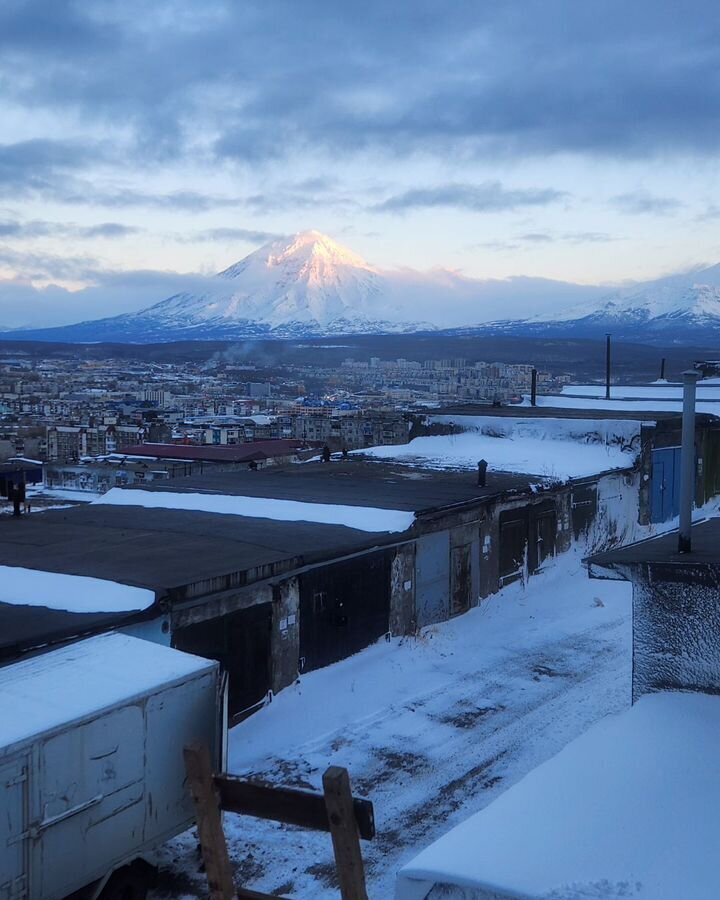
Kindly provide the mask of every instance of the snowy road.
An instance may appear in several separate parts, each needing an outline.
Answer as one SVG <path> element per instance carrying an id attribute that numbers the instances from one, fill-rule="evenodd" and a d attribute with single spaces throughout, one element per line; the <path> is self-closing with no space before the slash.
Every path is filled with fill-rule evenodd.
<path id="1" fill-rule="evenodd" d="M 488 802 L 607 713 L 630 705 L 630 587 L 624 583 L 589 581 L 574 554 L 567 554 L 524 587 L 515 584 L 463 617 L 427 630 L 420 638 L 383 642 L 344 662 L 304 677 L 300 684 L 282 693 L 269 707 L 232 731 L 230 770 L 274 783 L 319 788 L 323 770 L 332 763 L 349 767 L 355 793 L 371 798 L 375 806 L 378 839 L 363 846 L 371 900 L 392 898 L 396 870 L 423 847 Z M 336 899 L 329 836 L 227 815 L 226 832 L 239 883 L 259 890 L 313 900 Z M 168 845 L 159 892 L 201 896 L 207 892 L 198 868 L 193 835 L 185 835 Z"/>

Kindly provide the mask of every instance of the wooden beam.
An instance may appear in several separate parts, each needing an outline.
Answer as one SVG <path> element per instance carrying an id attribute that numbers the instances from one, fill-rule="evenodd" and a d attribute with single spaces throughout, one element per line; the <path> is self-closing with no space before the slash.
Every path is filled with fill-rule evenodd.
<path id="1" fill-rule="evenodd" d="M 235 886 L 222 823 L 220 807 L 213 783 L 213 773 L 209 749 L 206 744 L 185 746 L 183 751 L 189 786 L 195 807 L 197 828 L 208 882 L 210 900 L 232 900 L 235 895 Z"/>
<path id="2" fill-rule="evenodd" d="M 331 765 L 323 775 L 324 798 L 327 810 L 342 900 L 368 900 L 365 881 L 364 868 L 356 819 L 354 814 L 353 801 L 347 769 Z"/>
<path id="3" fill-rule="evenodd" d="M 223 810 L 326 832 L 331 828 L 324 796 L 317 793 L 303 790 L 261 785 L 230 775 L 217 775 L 214 780 Z M 375 835 L 374 810 L 371 801 L 351 797 L 351 806 L 357 830 L 361 838 L 371 841 Z"/>

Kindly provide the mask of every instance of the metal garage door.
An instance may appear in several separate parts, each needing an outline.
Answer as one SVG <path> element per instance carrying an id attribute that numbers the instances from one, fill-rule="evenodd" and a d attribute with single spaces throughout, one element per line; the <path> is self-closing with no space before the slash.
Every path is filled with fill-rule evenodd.
<path id="1" fill-rule="evenodd" d="M 420 627 L 449 619 L 450 611 L 449 587 L 450 583 L 450 545 L 449 532 L 444 531 L 422 536 L 416 542 L 416 595 L 417 625 Z"/>

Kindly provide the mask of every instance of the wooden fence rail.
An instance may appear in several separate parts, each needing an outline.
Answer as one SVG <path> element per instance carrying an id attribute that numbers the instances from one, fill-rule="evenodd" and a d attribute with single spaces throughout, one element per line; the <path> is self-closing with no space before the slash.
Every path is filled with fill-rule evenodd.
<path id="1" fill-rule="evenodd" d="M 323 794 L 302 790 L 262 785 L 225 774 L 213 774 L 208 746 L 190 746 L 183 749 L 189 785 L 195 806 L 198 832 L 207 877 L 211 900 L 231 900 L 236 897 L 246 900 L 278 900 L 274 897 L 235 885 L 222 823 L 221 810 L 327 832 L 331 835 L 342 900 L 367 900 L 364 869 L 359 839 L 372 840 L 375 835 L 374 812 L 372 802 L 352 796 L 348 771 L 332 765 L 323 776 Z"/>

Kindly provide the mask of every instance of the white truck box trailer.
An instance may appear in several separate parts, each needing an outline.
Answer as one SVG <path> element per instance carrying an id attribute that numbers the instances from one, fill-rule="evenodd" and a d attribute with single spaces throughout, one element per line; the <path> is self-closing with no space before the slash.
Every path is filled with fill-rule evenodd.
<path id="1" fill-rule="evenodd" d="M 207 742 L 217 768 L 224 763 L 223 684 L 217 663 L 127 635 L 115 633 L 87 639 L 0 669 L 0 900 L 59 900 L 80 889 L 86 897 L 97 896 L 112 874 L 149 855 L 161 843 L 191 826 L 194 809 L 185 782 L 183 747 L 190 742 Z"/>

